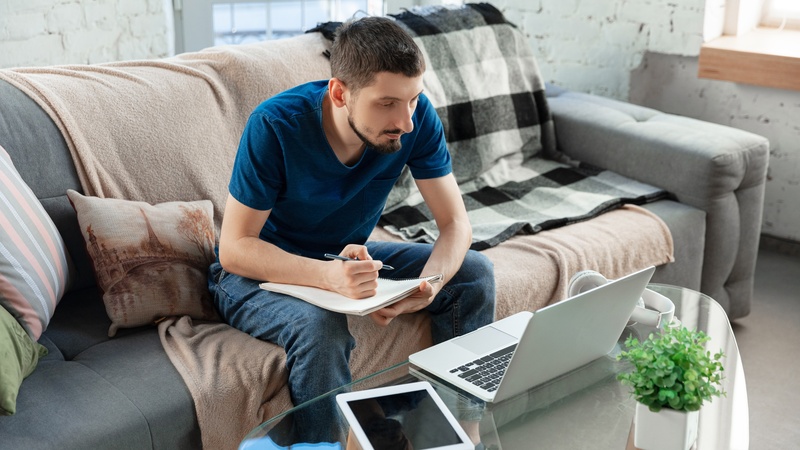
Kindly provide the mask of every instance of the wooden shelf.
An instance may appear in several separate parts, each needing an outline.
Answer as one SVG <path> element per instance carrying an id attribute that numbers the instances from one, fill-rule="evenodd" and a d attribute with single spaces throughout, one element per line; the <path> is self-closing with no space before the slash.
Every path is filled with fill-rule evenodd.
<path id="1" fill-rule="evenodd" d="M 742 36 L 724 36 L 705 43 L 701 48 L 699 59 L 699 77 L 785 89 L 800 90 L 800 31 L 758 28 Z"/>

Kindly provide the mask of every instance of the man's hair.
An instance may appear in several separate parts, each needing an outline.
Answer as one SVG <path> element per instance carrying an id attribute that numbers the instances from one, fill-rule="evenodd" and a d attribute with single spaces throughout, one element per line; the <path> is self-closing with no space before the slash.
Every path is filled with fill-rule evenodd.
<path id="1" fill-rule="evenodd" d="M 408 33 L 390 19 L 382 17 L 365 17 L 348 21 L 337 29 L 335 38 L 331 51 L 330 59 L 332 76 L 339 79 L 352 91 L 356 91 L 373 83 L 375 75 L 380 72 L 388 72 L 413 77 L 421 75 L 425 69 L 425 62 L 421 51 Z"/>

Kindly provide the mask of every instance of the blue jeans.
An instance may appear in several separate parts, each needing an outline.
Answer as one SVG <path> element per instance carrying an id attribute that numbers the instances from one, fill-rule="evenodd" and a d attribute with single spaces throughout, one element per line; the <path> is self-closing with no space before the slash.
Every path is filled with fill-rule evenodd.
<path id="1" fill-rule="evenodd" d="M 209 269 L 209 288 L 218 311 L 228 324 L 257 338 L 274 343 L 284 348 L 287 356 L 288 380 L 292 401 L 297 405 L 352 382 L 348 359 L 356 343 L 349 331 L 345 315 L 328 311 L 287 295 L 269 292 L 259 288 L 260 281 L 246 278 L 225 272 L 217 260 Z M 459 271 L 442 289 L 426 309 L 431 314 L 433 342 L 438 343 L 474 330 L 493 321 L 495 289 L 492 263 L 483 255 L 474 251 L 469 251 Z M 367 246 L 371 256 L 393 266 L 395 270 L 382 272 L 381 276 L 389 278 L 417 277 L 430 254 L 433 245 L 412 243 L 368 242 Z M 334 398 L 314 409 L 295 426 L 307 442 L 331 441 L 338 437 L 323 425 L 339 426 L 330 419 L 339 417 Z"/>

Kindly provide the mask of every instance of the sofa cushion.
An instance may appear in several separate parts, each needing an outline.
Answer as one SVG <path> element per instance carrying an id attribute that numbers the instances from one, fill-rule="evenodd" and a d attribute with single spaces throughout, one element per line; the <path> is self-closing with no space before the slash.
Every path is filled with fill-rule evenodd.
<path id="1" fill-rule="evenodd" d="M 0 448 L 59 449 L 115 448 L 124 449 L 201 449 L 199 432 L 191 397 L 185 385 L 164 351 L 155 327 L 123 328 L 112 339 L 106 335 L 111 320 L 106 315 L 100 292 L 96 287 L 69 292 L 62 300 L 48 328 L 38 342 L 48 349 L 48 355 L 40 359 L 36 371 L 22 383 L 17 403 L 17 413 L 0 421 L 0 433 L 5 438 Z M 48 427 L 47 440 L 42 439 L 42 426 Z"/>
<path id="2" fill-rule="evenodd" d="M 39 358 L 47 353 L 46 348 L 34 342 L 17 321 L 4 308 L 0 307 L 0 360 L 2 364 L 0 368 L 0 415 L 10 415 L 16 412 L 16 401 L 19 389 L 23 379 L 32 373 L 36 366 Z"/>
<path id="3" fill-rule="evenodd" d="M 129 329 L 113 339 L 108 338 L 78 354 L 71 360 L 62 360 L 53 342 L 44 337 L 42 341 L 46 342 L 51 354 L 39 361 L 38 368 L 22 383 L 17 402 L 17 414 L 0 420 L 0 432 L 3 436 L 0 448 L 81 450 L 94 448 L 113 449 L 201 449 L 199 431 L 191 398 L 182 380 L 164 352 L 157 334 L 152 328 Z"/>
<path id="4" fill-rule="evenodd" d="M 114 336 L 120 327 L 127 328 L 149 324 L 166 316 L 187 315 L 197 319 L 219 320 L 211 301 L 206 282 L 206 271 L 214 256 L 214 233 L 212 205 L 210 201 L 182 202 L 170 202 L 153 205 L 144 202 L 88 197 L 71 190 L 67 193 L 75 208 L 88 252 L 92 259 L 99 287 L 103 290 L 103 299 L 107 313 L 112 322 L 109 328 L 109 336 Z"/>
<path id="5" fill-rule="evenodd" d="M 67 255 L 64 243 L 54 224 L 36 197 L 19 175 L 5 149 L 0 146 L 0 305 L 10 312 L 20 323 L 33 340 L 37 340 L 48 324 L 58 303 L 65 291 L 68 279 Z"/>

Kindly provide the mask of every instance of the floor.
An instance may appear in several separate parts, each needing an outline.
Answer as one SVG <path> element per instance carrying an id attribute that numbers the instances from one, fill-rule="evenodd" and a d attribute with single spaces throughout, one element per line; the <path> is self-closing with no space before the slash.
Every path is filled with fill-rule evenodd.
<path id="1" fill-rule="evenodd" d="M 800 449 L 800 346 L 800 256 L 763 248 L 759 253 L 755 277 L 754 295 L 750 315 L 733 322 L 732 326 L 742 358 L 748 393 L 750 420 L 750 450 Z"/>

